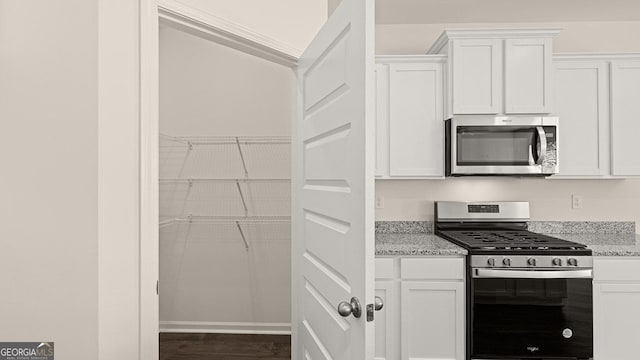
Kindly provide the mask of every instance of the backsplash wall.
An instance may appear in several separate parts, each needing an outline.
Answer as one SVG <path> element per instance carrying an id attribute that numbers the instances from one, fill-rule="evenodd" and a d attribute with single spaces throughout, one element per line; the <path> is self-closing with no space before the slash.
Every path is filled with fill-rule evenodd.
<path id="1" fill-rule="evenodd" d="M 376 208 L 376 220 L 433 220 L 434 212 L 434 201 L 529 201 L 531 205 L 531 219 L 539 221 L 544 220 L 606 220 L 634 221 L 640 224 L 640 179 L 578 180 L 498 178 L 448 178 L 444 180 L 376 180 L 376 196 L 382 198 L 383 208 Z M 581 209 L 572 209 L 572 194 L 582 196 L 584 201 Z"/>

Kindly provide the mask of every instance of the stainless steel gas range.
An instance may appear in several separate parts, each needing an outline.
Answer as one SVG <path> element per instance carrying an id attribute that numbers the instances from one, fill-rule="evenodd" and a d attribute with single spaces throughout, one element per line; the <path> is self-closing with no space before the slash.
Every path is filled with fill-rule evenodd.
<path id="1" fill-rule="evenodd" d="M 528 202 L 435 202 L 435 233 L 468 250 L 467 267 L 467 359 L 534 359 L 538 360 L 593 359 L 593 331 L 592 262 L 591 251 L 584 245 L 528 231 L 529 207 Z"/>

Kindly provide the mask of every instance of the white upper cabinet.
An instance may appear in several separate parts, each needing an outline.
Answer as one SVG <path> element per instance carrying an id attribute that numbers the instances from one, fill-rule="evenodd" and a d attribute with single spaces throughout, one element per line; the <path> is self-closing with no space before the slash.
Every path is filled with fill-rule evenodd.
<path id="1" fill-rule="evenodd" d="M 553 89 L 552 82 L 552 38 L 527 38 L 525 39 L 505 39 L 504 44 L 504 95 L 505 113 L 510 114 L 550 113 Z"/>
<path id="2" fill-rule="evenodd" d="M 633 176 L 640 175 L 640 142 L 637 135 L 640 134 L 640 60 L 614 60 L 611 65 L 611 117 L 612 147 L 612 176 Z"/>
<path id="3" fill-rule="evenodd" d="M 560 126 L 559 135 L 561 143 L 561 158 L 558 176 L 599 176 L 608 175 L 610 170 L 609 131 L 609 120 L 608 61 L 585 58 L 578 59 L 574 56 L 559 56 L 554 58 L 555 78 L 555 115 L 559 116 Z"/>
<path id="4" fill-rule="evenodd" d="M 382 63 L 378 63 L 375 68 L 376 84 L 376 150 L 375 173 L 376 178 L 388 176 L 389 170 L 389 64 Z"/>
<path id="5" fill-rule="evenodd" d="M 379 57 L 377 69 L 377 112 L 376 139 L 377 143 L 376 176 L 381 177 L 439 178 L 444 176 L 444 152 L 443 79 L 442 69 L 445 58 L 441 56 L 413 56 L 411 57 Z"/>
<path id="6" fill-rule="evenodd" d="M 452 85 L 452 104 L 454 114 L 497 114 L 501 112 L 501 98 L 502 68 L 502 50 L 501 41 L 494 39 L 461 39 L 453 42 L 451 46 L 451 70 L 450 74 Z"/>
<path id="7" fill-rule="evenodd" d="M 465 114 L 486 114 L 490 115 L 509 114 L 539 114 L 550 113 L 552 109 L 553 90 L 552 77 L 552 39 L 560 29 L 479 29 L 475 30 L 446 30 L 427 53 L 448 55 L 446 87 L 448 92 L 447 108 L 445 112 L 448 117 Z"/>
<path id="8" fill-rule="evenodd" d="M 566 54 L 555 55 L 553 59 L 555 92 L 554 114 L 560 118 L 559 141 L 561 150 L 560 171 L 556 178 L 604 177 L 617 178 L 640 175 L 640 146 L 636 134 L 640 133 L 640 54 Z"/>

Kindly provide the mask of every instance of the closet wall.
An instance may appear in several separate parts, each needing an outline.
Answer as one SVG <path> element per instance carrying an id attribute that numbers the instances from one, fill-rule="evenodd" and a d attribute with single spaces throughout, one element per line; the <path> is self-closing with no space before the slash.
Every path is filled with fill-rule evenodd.
<path id="1" fill-rule="evenodd" d="M 290 331 L 290 130 L 291 126 L 293 74 L 290 69 L 167 27 L 160 27 L 160 142 L 160 282 L 160 331 L 277 333 Z"/>

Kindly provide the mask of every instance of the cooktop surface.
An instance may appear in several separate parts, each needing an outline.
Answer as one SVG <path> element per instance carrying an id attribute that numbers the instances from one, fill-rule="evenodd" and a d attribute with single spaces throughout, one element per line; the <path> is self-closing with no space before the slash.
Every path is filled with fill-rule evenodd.
<path id="1" fill-rule="evenodd" d="M 585 249 L 586 245 L 560 239 L 550 236 L 536 233 L 525 230 L 480 230 L 466 229 L 464 230 L 448 230 L 440 231 L 439 234 L 452 241 L 468 249 L 489 250 L 526 250 L 533 249 L 537 250 L 552 249 L 564 249 L 568 250 L 581 249 Z"/>

